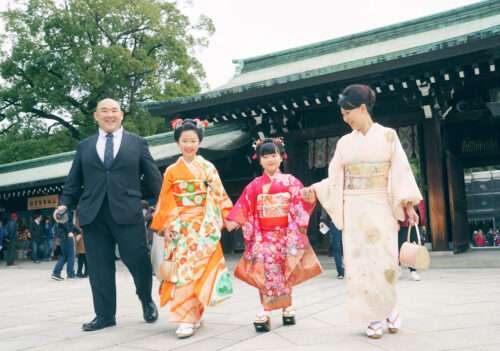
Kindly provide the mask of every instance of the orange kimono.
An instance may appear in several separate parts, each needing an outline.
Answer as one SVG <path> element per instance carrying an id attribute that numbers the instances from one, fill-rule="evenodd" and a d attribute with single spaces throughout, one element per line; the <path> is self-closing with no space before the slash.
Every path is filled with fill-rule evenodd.
<path id="1" fill-rule="evenodd" d="M 171 252 L 176 265 L 176 281 L 163 281 L 160 287 L 160 305 L 163 306 L 171 301 L 172 322 L 196 323 L 201 319 L 206 305 L 214 305 L 230 296 L 233 292 L 231 277 L 226 267 L 220 241 L 223 220 L 232 208 L 232 203 L 227 195 L 214 165 L 198 155 L 192 162 L 188 163 L 181 157 L 166 170 L 160 195 L 151 228 L 158 232 L 166 228 L 174 235 L 174 239 L 165 243 L 167 252 Z"/>

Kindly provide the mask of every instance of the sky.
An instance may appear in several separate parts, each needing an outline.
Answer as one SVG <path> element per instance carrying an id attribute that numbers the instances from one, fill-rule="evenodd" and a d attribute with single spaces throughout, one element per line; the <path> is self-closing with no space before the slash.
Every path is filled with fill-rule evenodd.
<path id="1" fill-rule="evenodd" d="M 234 73 L 233 59 L 247 58 L 348 35 L 444 11 L 478 2 L 477 0 L 315 0 L 181 0 L 183 10 L 194 19 L 202 13 L 214 21 L 216 31 L 210 39 L 209 46 L 196 54 L 205 68 L 207 88 L 215 88 L 229 81 Z M 9 2 L 14 4 L 16 0 L 0 0 L 0 10 L 4 10 Z"/>

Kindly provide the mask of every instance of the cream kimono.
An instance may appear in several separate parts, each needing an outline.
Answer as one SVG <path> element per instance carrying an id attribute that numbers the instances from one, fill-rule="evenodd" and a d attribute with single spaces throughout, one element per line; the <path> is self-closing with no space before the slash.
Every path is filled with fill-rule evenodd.
<path id="1" fill-rule="evenodd" d="M 355 130 L 339 140 L 334 156 L 329 166 L 329 177 L 313 185 L 318 199 L 329 214 L 337 227 L 343 231 L 344 262 L 346 271 L 348 294 L 348 310 L 351 320 L 368 321 L 385 320 L 396 306 L 396 284 L 398 277 L 398 220 L 404 220 L 404 205 L 408 203 L 417 205 L 422 199 L 408 160 L 395 131 L 374 123 L 365 135 Z"/>

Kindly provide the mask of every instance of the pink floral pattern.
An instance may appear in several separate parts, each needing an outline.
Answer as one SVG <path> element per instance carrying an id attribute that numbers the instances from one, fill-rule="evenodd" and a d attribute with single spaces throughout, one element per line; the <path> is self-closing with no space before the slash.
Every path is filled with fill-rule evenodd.
<path id="1" fill-rule="evenodd" d="M 291 292 L 291 287 L 287 280 L 295 267 L 291 267 L 290 261 L 299 262 L 297 258 L 303 255 L 305 248 L 309 246 L 307 235 L 307 229 L 310 213 L 314 206 L 301 200 L 300 191 L 303 187 L 302 183 L 292 175 L 279 173 L 272 178 L 265 174 L 255 179 L 247 186 L 227 218 L 241 224 L 244 236 L 245 250 L 242 260 L 246 260 L 250 265 L 264 265 L 264 286 L 258 288 L 264 301 L 278 297 L 289 296 Z M 273 225 L 269 225 L 269 218 L 275 219 L 278 214 L 284 214 L 280 223 Z M 262 208 L 266 206 L 269 210 L 274 204 L 274 210 L 266 211 L 270 216 L 264 218 Z M 287 208 L 286 213 L 281 210 Z M 263 190 L 268 187 L 267 192 Z"/>

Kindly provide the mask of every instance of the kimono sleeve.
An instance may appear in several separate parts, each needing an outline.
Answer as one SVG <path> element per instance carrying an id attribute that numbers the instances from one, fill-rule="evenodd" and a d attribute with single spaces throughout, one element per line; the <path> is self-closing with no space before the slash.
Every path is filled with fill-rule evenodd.
<path id="1" fill-rule="evenodd" d="M 151 230 L 159 232 L 163 230 L 176 216 L 177 208 L 173 195 L 172 191 L 172 187 L 174 180 L 172 169 L 169 167 L 165 172 L 161 189 L 153 219 L 150 226 Z"/>
<path id="2" fill-rule="evenodd" d="M 339 140 L 339 141 L 328 170 L 328 177 L 317 183 L 313 184 L 316 196 L 321 205 L 329 215 L 332 221 L 339 230 L 342 230 L 343 226 L 343 197 L 344 175 L 344 168 L 342 158 L 342 152 L 343 138 Z"/>
<path id="3" fill-rule="evenodd" d="M 222 214 L 222 218 L 226 218 L 229 214 L 233 206 L 232 202 L 226 192 L 223 185 L 217 170 L 213 165 L 210 171 L 212 173 L 209 179 L 211 187 L 213 193 L 214 201 L 217 207 L 220 208 Z"/>
<path id="4" fill-rule="evenodd" d="M 252 182 L 245 187 L 243 192 L 235 204 L 227 218 L 230 220 L 242 225 L 249 221 L 251 212 L 253 214 L 254 204 L 252 197 L 253 192 L 252 187 Z"/>
<path id="5" fill-rule="evenodd" d="M 407 157 L 401 144 L 396 132 L 392 129 L 388 131 L 389 139 L 392 143 L 391 154 L 391 164 L 389 182 L 389 190 L 394 214 L 397 220 L 402 221 L 405 219 L 405 213 L 404 208 L 408 203 L 414 206 L 422 202 L 422 196 L 417 184 Z"/>
<path id="6" fill-rule="evenodd" d="M 293 222 L 296 226 L 299 231 L 303 234 L 307 234 L 307 228 L 309 223 L 310 215 L 315 205 L 305 201 L 301 197 L 300 190 L 304 187 L 300 180 L 292 176 L 289 176 L 290 180 L 289 181 L 290 184 L 289 191 L 291 195 L 290 216 Z"/>

